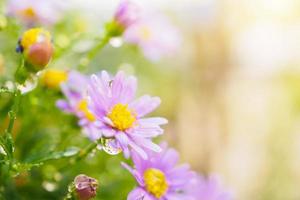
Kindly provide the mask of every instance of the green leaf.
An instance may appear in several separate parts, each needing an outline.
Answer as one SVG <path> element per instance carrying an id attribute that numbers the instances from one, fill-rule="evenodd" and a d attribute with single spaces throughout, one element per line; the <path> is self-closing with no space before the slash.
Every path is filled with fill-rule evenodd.
<path id="1" fill-rule="evenodd" d="M 34 164 L 30 163 L 17 163 L 13 165 L 13 176 L 16 176 L 23 172 L 31 170 L 31 168 L 36 167 L 38 167 L 42 165 L 44 163 L 32 163 Z"/>
<path id="2" fill-rule="evenodd" d="M 63 158 L 66 158 L 74 156 L 78 154 L 80 150 L 78 147 L 70 147 L 63 151 L 54 152 L 50 152 L 46 155 L 40 156 L 36 158 L 29 160 L 29 163 L 40 163 L 51 160 L 55 160 Z"/>

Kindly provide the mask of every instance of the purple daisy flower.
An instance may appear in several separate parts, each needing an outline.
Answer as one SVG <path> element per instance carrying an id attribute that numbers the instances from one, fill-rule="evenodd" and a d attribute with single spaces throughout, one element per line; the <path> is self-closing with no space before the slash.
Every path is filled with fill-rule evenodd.
<path id="1" fill-rule="evenodd" d="M 88 108 L 87 101 L 87 86 L 89 81 L 88 77 L 76 71 L 72 71 L 67 74 L 68 77 L 66 81 L 61 84 L 61 89 L 67 100 L 57 100 L 57 106 L 64 111 L 68 113 L 71 113 L 75 115 L 79 118 L 79 125 L 83 128 L 83 132 L 92 140 L 98 140 L 101 136 L 101 132 L 97 128 L 95 124 L 95 117 Z"/>
<path id="2" fill-rule="evenodd" d="M 149 59 L 154 61 L 159 60 L 163 56 L 169 56 L 175 53 L 179 48 L 181 40 L 179 34 L 178 30 L 172 25 L 166 17 L 156 13 L 151 14 L 149 13 L 144 13 L 142 17 L 128 28 L 126 30 L 124 34 L 124 40 L 129 43 L 137 45 L 141 48 L 145 56 Z"/>
<path id="3" fill-rule="evenodd" d="M 157 117 L 144 118 L 144 116 L 151 112 L 156 108 L 157 108 L 161 101 L 158 97 L 152 97 L 145 95 L 133 101 L 137 87 L 137 79 L 133 76 L 125 77 L 124 72 L 118 72 L 115 77 L 111 77 L 106 71 L 104 71 L 98 76 L 92 75 L 88 90 L 89 100 L 89 108 L 95 116 L 97 126 L 105 138 L 114 138 L 116 146 L 124 151 L 123 152 L 127 159 L 130 155 L 130 149 L 132 149 L 139 154 L 142 158 L 146 159 L 147 155 L 144 149 L 149 149 L 158 152 L 162 149 L 150 140 L 164 132 L 159 126 L 167 123 L 167 120 L 163 118 Z"/>
<path id="4" fill-rule="evenodd" d="M 149 152 L 149 160 L 144 160 L 135 154 L 137 153 L 133 153 L 132 157 L 134 165 L 134 169 L 123 162 L 122 164 L 126 169 L 130 171 L 135 178 L 139 186 L 129 193 L 127 200 L 192 200 L 189 195 L 185 195 L 182 191 L 193 177 L 195 176 L 194 172 L 190 171 L 187 164 L 177 166 L 177 164 L 179 157 L 177 152 L 173 149 L 168 149 L 166 143 L 162 145 L 163 151 L 159 153 Z"/>
<path id="5" fill-rule="evenodd" d="M 185 191 L 186 193 L 190 194 L 191 198 L 191 200 L 232 200 L 233 198 L 232 194 L 227 190 L 223 188 L 221 184 L 219 179 L 214 175 L 209 176 L 208 178 L 204 178 L 203 176 L 197 175 L 186 188 Z"/>

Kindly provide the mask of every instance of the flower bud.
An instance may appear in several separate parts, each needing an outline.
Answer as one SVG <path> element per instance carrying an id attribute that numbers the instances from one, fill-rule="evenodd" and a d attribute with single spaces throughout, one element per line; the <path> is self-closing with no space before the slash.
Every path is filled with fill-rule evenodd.
<path id="1" fill-rule="evenodd" d="M 126 28 L 133 24 L 139 17 L 140 12 L 140 8 L 134 3 L 128 0 L 122 0 L 118 7 L 114 17 L 115 21 L 124 28 Z"/>
<path id="2" fill-rule="evenodd" d="M 61 83 L 67 80 L 68 75 L 66 71 L 62 70 L 53 69 L 49 69 L 45 71 L 42 76 L 41 79 L 43 85 L 49 88 L 58 88 Z"/>
<path id="3" fill-rule="evenodd" d="M 52 57 L 53 53 L 53 46 L 51 40 L 51 36 L 49 32 L 41 28 L 32 28 L 34 29 L 30 29 L 23 33 L 22 37 L 20 38 L 19 43 L 17 48 L 17 52 L 23 53 L 27 62 L 31 65 L 29 67 L 31 71 L 38 71 L 42 69 L 48 64 Z"/>
<path id="4" fill-rule="evenodd" d="M 98 185 L 98 181 L 95 179 L 82 174 L 77 176 L 76 176 L 74 180 L 75 189 L 78 196 L 79 200 L 89 200 L 94 197 L 96 196 L 96 192 Z"/>

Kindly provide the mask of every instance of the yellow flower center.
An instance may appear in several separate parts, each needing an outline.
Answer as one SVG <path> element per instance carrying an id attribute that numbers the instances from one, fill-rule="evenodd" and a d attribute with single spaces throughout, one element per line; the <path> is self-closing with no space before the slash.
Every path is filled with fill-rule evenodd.
<path id="1" fill-rule="evenodd" d="M 51 42 L 51 36 L 49 32 L 43 29 L 39 28 L 32 28 L 23 33 L 21 40 L 21 45 L 25 50 L 29 48 L 32 45 L 38 42 Z"/>
<path id="2" fill-rule="evenodd" d="M 95 121 L 95 116 L 89 111 L 87 101 L 84 99 L 80 101 L 77 106 L 79 111 L 82 111 L 80 112 L 84 113 L 85 117 L 90 121 L 92 122 Z"/>
<path id="3" fill-rule="evenodd" d="M 50 88 L 57 88 L 60 84 L 61 83 L 67 80 L 67 72 L 62 70 L 50 69 L 44 73 L 42 77 L 42 81 L 44 85 Z"/>
<path id="4" fill-rule="evenodd" d="M 124 105 L 120 103 L 114 106 L 111 111 L 107 116 L 113 123 L 113 124 L 116 129 L 124 131 L 125 130 L 133 126 L 133 125 L 136 120 L 135 115 L 128 109 L 128 105 Z"/>
<path id="5" fill-rule="evenodd" d="M 145 171 L 143 176 L 146 190 L 154 196 L 159 199 L 160 198 L 167 192 L 168 188 L 168 184 L 164 173 L 158 169 L 152 168 L 150 168 Z"/>
<path id="6" fill-rule="evenodd" d="M 31 7 L 29 7 L 21 11 L 21 14 L 26 17 L 31 18 L 35 18 L 36 17 L 36 13 L 34 9 Z"/>
<path id="7" fill-rule="evenodd" d="M 144 40 L 148 40 L 152 37 L 152 33 L 150 28 L 146 26 L 142 26 L 140 29 L 139 33 L 141 38 Z"/>

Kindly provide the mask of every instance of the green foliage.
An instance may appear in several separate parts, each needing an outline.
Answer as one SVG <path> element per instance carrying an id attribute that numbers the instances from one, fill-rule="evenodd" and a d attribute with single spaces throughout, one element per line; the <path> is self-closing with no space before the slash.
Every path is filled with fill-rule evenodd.
<path id="1" fill-rule="evenodd" d="M 120 162 L 125 160 L 122 155 L 110 156 L 96 149 L 97 144 L 88 140 L 82 133 L 75 116 L 64 113 L 56 107 L 56 101 L 64 97 L 59 90 L 46 88 L 39 82 L 35 89 L 22 95 L 16 85 L 22 84 L 32 76 L 25 68 L 26 63 L 20 54 L 15 53 L 15 49 L 20 35 L 25 27 L 14 19 L 6 18 L 7 24 L 4 29 L 1 25 L 1 12 L 0 14 L 0 54 L 5 58 L 5 74 L 0 75 L 0 199 L 18 200 L 23 199 L 35 199 L 44 200 L 63 199 L 67 194 L 69 185 L 77 175 L 83 173 L 95 178 L 99 181 L 100 185 L 99 193 L 96 198 L 100 200 L 115 199 L 119 200 L 125 199 L 129 191 L 135 186 L 135 182 L 129 173 L 121 167 Z M 137 74 L 141 77 L 140 82 L 141 90 L 147 89 L 151 94 L 173 99 L 176 94 L 171 94 L 167 91 L 176 85 L 177 76 L 171 70 L 158 68 L 144 59 L 134 46 L 126 45 L 119 49 L 113 48 L 107 45 L 111 37 L 121 35 L 123 31 L 118 25 L 112 22 L 106 24 L 106 35 L 102 37 L 78 30 L 74 21 L 74 16 L 70 15 L 50 29 L 54 36 L 55 54 L 52 61 L 48 67 L 78 69 L 87 73 L 94 73 L 104 69 L 108 70 L 113 73 L 120 68 Z M 84 52 L 74 50 L 74 45 L 87 41 L 93 41 L 94 45 L 90 51 Z M 164 113 L 173 114 L 171 102 L 165 108 Z M 87 65 L 81 65 L 84 58 L 88 59 Z M 127 67 L 128 62 L 132 64 Z"/>

